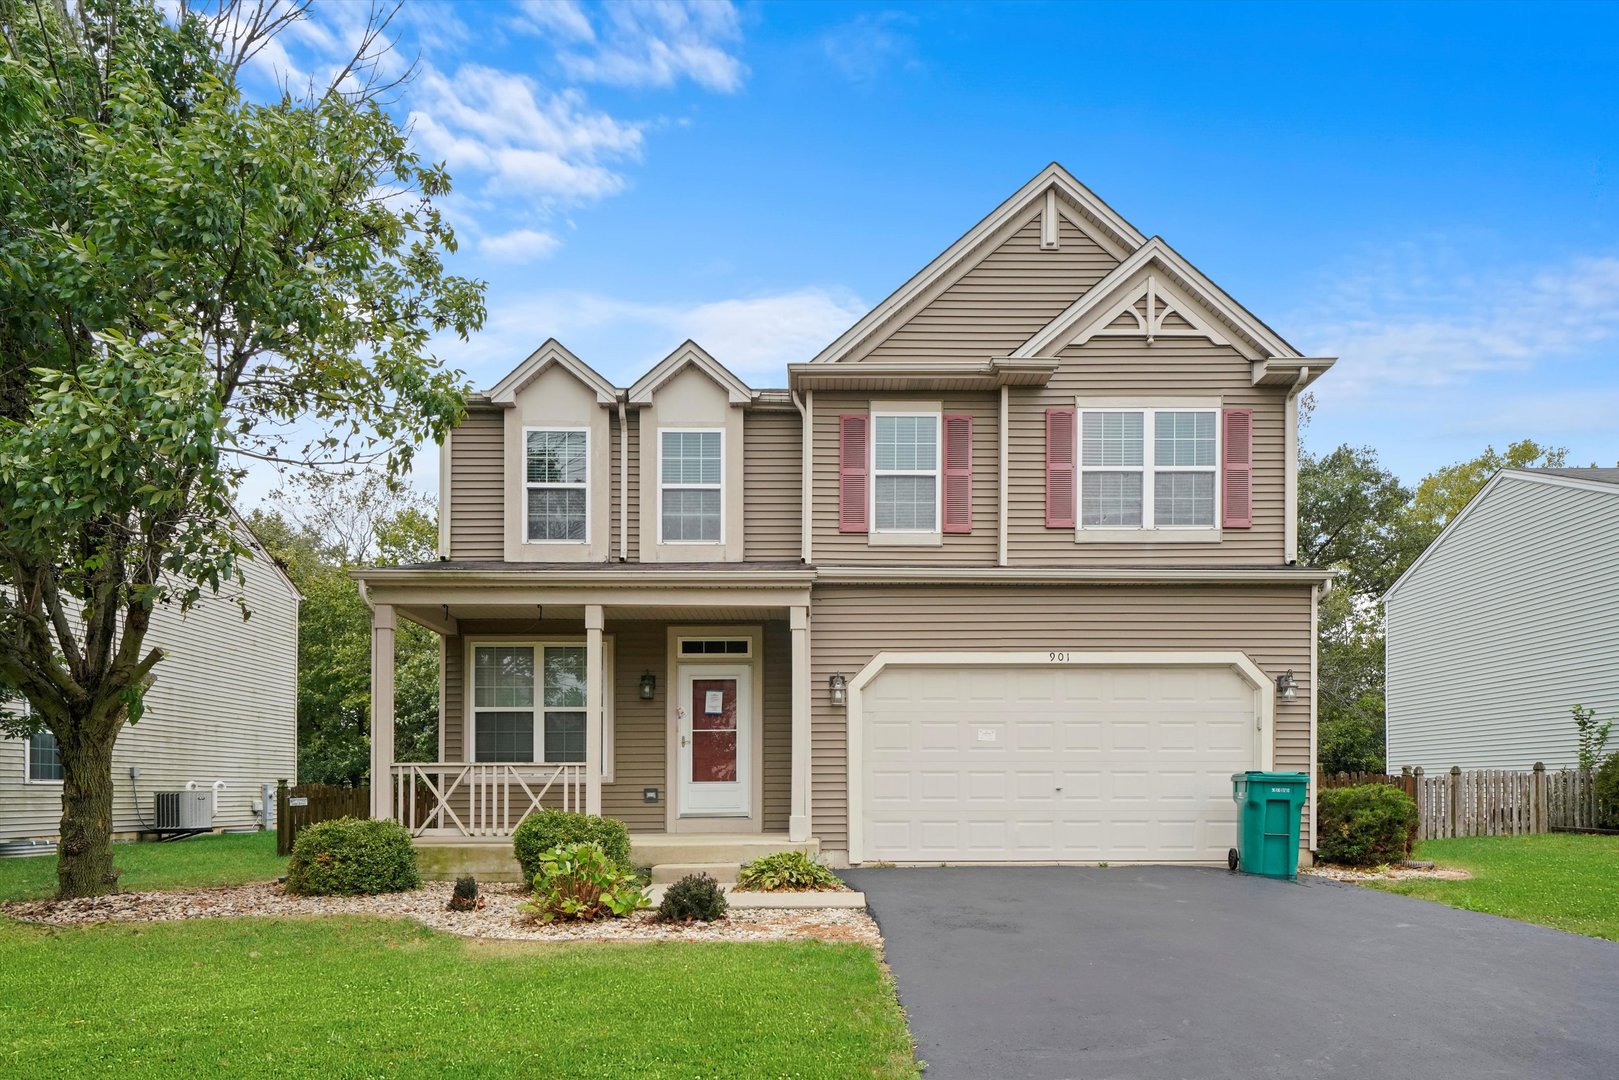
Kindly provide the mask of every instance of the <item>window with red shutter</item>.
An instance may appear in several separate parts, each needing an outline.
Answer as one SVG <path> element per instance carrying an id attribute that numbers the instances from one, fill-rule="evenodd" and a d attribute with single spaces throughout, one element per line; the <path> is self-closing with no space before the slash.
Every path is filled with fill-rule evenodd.
<path id="1" fill-rule="evenodd" d="M 1252 408 L 1224 409 L 1222 416 L 1222 526 L 1226 528 L 1252 528 Z"/>
<path id="2" fill-rule="evenodd" d="M 868 513 L 869 497 L 868 463 L 869 419 L 865 414 L 846 414 L 839 417 L 839 532 L 863 534 L 869 531 Z"/>
<path id="3" fill-rule="evenodd" d="M 972 421 L 969 415 L 945 415 L 943 419 L 944 433 L 944 510 L 943 533 L 970 533 L 972 528 Z"/>
<path id="4" fill-rule="evenodd" d="M 1049 408 L 1046 413 L 1046 528 L 1073 528 L 1075 524 L 1075 486 L 1076 410 L 1072 408 Z"/>

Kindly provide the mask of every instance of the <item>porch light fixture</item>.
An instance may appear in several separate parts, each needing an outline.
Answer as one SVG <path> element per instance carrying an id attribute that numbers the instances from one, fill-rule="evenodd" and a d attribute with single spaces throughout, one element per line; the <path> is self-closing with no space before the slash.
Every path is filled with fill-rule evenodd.
<path id="1" fill-rule="evenodd" d="M 1284 701 L 1291 702 L 1296 699 L 1296 681 L 1294 671 L 1290 669 L 1276 678 L 1277 695 Z"/>
<path id="2" fill-rule="evenodd" d="M 641 700 L 652 700 L 655 694 L 656 676 L 649 670 L 644 672 L 639 681 L 639 696 Z"/>
<path id="3" fill-rule="evenodd" d="M 846 705 L 847 699 L 847 681 L 841 673 L 834 673 L 829 678 L 828 683 L 831 703 L 835 706 L 842 707 Z"/>

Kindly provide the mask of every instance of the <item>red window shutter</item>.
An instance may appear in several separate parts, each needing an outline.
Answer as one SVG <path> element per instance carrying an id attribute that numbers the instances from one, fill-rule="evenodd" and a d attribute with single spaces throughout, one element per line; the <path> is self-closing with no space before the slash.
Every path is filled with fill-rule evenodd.
<path id="1" fill-rule="evenodd" d="M 1222 526 L 1226 528 L 1250 528 L 1252 524 L 1252 409 L 1225 409 L 1222 415 Z"/>
<path id="2" fill-rule="evenodd" d="M 970 533 L 972 528 L 972 421 L 969 415 L 946 415 L 942 418 L 944 433 L 944 498 L 943 533 Z"/>
<path id="3" fill-rule="evenodd" d="M 1075 527 L 1076 479 L 1075 461 L 1076 447 L 1076 410 L 1072 408 L 1050 408 L 1046 412 L 1046 528 L 1071 528 Z"/>
<path id="4" fill-rule="evenodd" d="M 839 420 L 839 533 L 867 533 L 869 529 L 868 517 L 869 497 L 868 463 L 869 419 L 866 414 L 844 414 Z"/>

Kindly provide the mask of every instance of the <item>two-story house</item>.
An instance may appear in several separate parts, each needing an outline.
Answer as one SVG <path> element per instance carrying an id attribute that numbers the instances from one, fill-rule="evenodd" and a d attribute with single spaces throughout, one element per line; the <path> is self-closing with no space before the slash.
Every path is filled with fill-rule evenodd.
<path id="1" fill-rule="evenodd" d="M 552 339 L 472 403 L 442 449 L 441 562 L 358 574 L 374 610 L 374 813 L 406 820 L 426 844 L 501 845 L 533 805 L 564 805 L 623 818 L 643 862 L 710 862 L 793 845 L 819 851 L 835 865 L 875 862 L 1223 861 L 1235 835 L 1229 774 L 1254 767 L 1314 771 L 1315 603 L 1330 575 L 1296 565 L 1297 395 L 1333 362 L 1301 355 L 1157 237 L 1145 237 L 1057 164 L 1043 171 L 814 358 L 788 367 L 786 388 L 751 388 L 693 341 L 682 345 L 628 388 L 617 387 Z M 392 754 L 392 635 L 400 617 L 443 636 L 441 753 L 436 764 L 395 764 Z"/>

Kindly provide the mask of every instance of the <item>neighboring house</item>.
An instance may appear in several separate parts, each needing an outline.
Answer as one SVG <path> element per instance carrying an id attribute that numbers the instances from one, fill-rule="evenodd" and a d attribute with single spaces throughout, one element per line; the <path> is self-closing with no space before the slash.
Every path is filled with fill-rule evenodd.
<path id="1" fill-rule="evenodd" d="M 139 722 L 120 731 L 113 755 L 113 833 L 136 834 L 154 826 L 154 792 L 183 790 L 189 782 L 204 790 L 217 790 L 214 828 L 249 827 L 256 824 L 262 785 L 295 778 L 299 591 L 243 527 L 244 537 L 254 555 L 243 563 L 243 586 L 229 587 L 218 596 L 207 592 L 184 617 L 173 604 L 156 608 L 146 642 L 165 650 Z M 56 837 L 61 822 L 62 772 L 54 736 L 42 732 L 28 739 L 0 739 L 0 841 Z M 237 597 L 244 600 L 252 616 L 245 621 Z"/>
<path id="2" fill-rule="evenodd" d="M 785 389 L 751 388 L 695 343 L 687 341 L 628 388 L 617 387 L 552 339 L 481 395 L 442 448 L 440 563 L 357 572 L 375 612 L 373 777 L 374 812 L 408 820 L 428 846 L 498 845 L 535 802 L 572 805 L 625 819 L 641 859 L 698 863 L 796 844 L 838 863 L 976 861 L 1222 861 L 1235 836 L 1229 774 L 1248 768 L 1313 769 L 1315 600 L 1330 575 L 1295 565 L 1296 395 L 1333 362 L 1303 357 L 1161 240 L 1146 237 L 1055 164 L 1042 172 L 811 361 L 788 365 Z M 408 766 L 391 757 L 392 638 L 400 617 L 439 632 L 444 656 L 440 763 Z"/>
<path id="3" fill-rule="evenodd" d="M 1504 470 L 1490 480 L 1386 594 L 1387 765 L 1392 771 L 1403 767 L 1526 770 L 1538 761 L 1553 769 L 1576 765 L 1577 739 L 1570 708 L 1577 703 L 1597 710 L 1600 719 L 1619 720 L 1619 467 Z"/>

